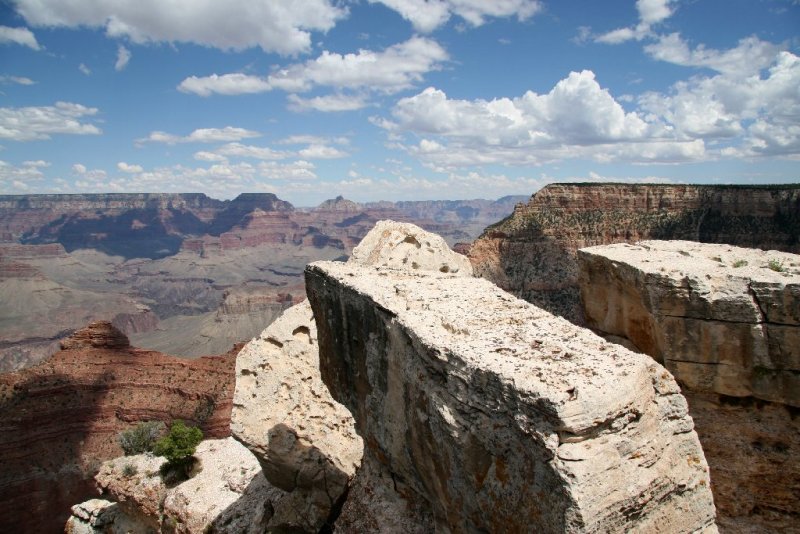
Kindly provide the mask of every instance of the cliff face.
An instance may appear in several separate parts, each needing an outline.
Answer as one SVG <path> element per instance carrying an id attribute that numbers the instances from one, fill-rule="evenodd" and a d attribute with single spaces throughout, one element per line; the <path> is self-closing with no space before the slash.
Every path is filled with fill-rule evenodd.
<path id="1" fill-rule="evenodd" d="M 517 206 L 510 217 L 488 228 L 468 251 L 477 276 L 484 277 L 520 297 L 579 324 L 583 321 L 578 290 L 576 252 L 578 248 L 620 242 L 632 242 L 644 239 L 679 239 L 800 252 L 800 186 L 751 186 L 572 184 L 552 184 L 533 195 L 527 204 Z"/>
<path id="2" fill-rule="evenodd" d="M 681 384 L 709 463 L 720 524 L 728 532 L 785 531 L 794 527 L 800 511 L 800 424 L 796 418 L 800 405 L 800 255 L 686 241 L 643 241 L 634 245 L 621 244 L 591 247 L 579 251 L 581 291 L 588 324 L 601 332 L 621 337 L 665 365 Z"/>
<path id="3" fill-rule="evenodd" d="M 0 457 L 4 466 L 0 471 L 0 530 L 7 532 L 60 532 L 68 516 L 70 506 L 94 495 L 91 479 L 102 461 L 122 454 L 116 434 L 140 421 L 182 419 L 200 424 L 208 437 L 228 436 L 234 377 L 235 350 L 225 356 L 202 358 L 191 361 L 128 346 L 124 335 L 106 323 L 90 325 L 65 342 L 68 349 L 57 353 L 40 365 L 20 371 L 0 375 Z"/>
<path id="4" fill-rule="evenodd" d="M 306 284 L 318 331 L 321 375 L 334 398 L 350 409 L 365 446 L 365 464 L 394 485 L 372 494 L 370 484 L 356 485 L 356 496 L 396 493 L 423 522 L 428 516 L 444 531 L 549 532 L 716 531 L 707 467 L 684 400 L 670 374 L 649 358 L 631 353 L 505 293 L 484 280 L 408 268 L 364 266 L 354 263 L 318 262 L 306 268 Z M 349 499 L 343 512 L 343 524 L 392 528 L 369 519 L 374 507 L 384 512 L 387 507 L 374 502 L 350 509 Z M 409 531 L 425 531 L 412 525 Z"/>

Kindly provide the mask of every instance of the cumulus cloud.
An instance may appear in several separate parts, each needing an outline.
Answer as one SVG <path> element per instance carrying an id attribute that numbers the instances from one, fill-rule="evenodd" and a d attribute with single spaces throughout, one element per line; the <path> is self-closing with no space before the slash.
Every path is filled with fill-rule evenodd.
<path id="1" fill-rule="evenodd" d="M 130 164 L 123 162 L 118 162 L 117 165 L 118 170 L 125 173 L 139 173 L 143 171 L 143 169 L 140 165 Z"/>
<path id="2" fill-rule="evenodd" d="M 288 95 L 289 108 L 291 111 L 300 112 L 310 111 L 331 112 L 352 111 L 364 108 L 370 104 L 363 95 L 350 95 L 336 94 L 313 97 L 314 98 L 303 98 L 294 94 Z"/>
<path id="3" fill-rule="evenodd" d="M 44 175 L 40 168 L 48 167 L 51 163 L 40 160 L 32 161 L 25 161 L 19 166 L 0 160 L 0 192 L 5 193 L 26 192 L 29 188 L 30 182 L 38 182 L 44 179 Z"/>
<path id="4" fill-rule="evenodd" d="M 776 55 L 764 73 L 751 75 L 746 67 L 739 72 L 722 68 L 723 72 L 711 77 L 697 77 L 675 84 L 669 94 L 650 92 L 640 95 L 639 104 L 644 111 L 661 117 L 673 126 L 680 136 L 721 140 L 730 143 L 720 153 L 729 156 L 781 155 L 797 157 L 800 153 L 800 127 L 797 120 L 800 115 L 800 58 L 789 52 L 783 51 Z"/>
<path id="5" fill-rule="evenodd" d="M 427 72 L 438 69 L 440 64 L 448 59 L 448 54 L 435 40 L 421 37 L 413 37 L 407 41 L 389 47 L 379 52 L 362 49 L 355 53 L 341 54 L 325 51 L 317 58 L 278 69 L 265 77 L 254 76 L 238 73 L 200 77 L 194 76 L 184 79 L 178 86 L 179 90 L 205 96 L 216 94 L 232 95 L 264 92 L 277 89 L 293 92 L 307 91 L 318 85 L 338 89 L 356 89 L 375 90 L 392 93 L 408 88 L 419 82 Z M 320 107 L 344 105 L 346 100 L 331 98 L 315 101 Z M 349 105 L 353 105 L 354 100 L 350 100 Z M 297 105 L 304 104 L 301 99 Z"/>
<path id="6" fill-rule="evenodd" d="M 178 86 L 178 90 L 187 93 L 193 93 L 203 97 L 207 97 L 213 94 L 229 95 L 248 94 L 270 91 L 272 87 L 268 80 L 264 78 L 240 73 L 233 73 L 221 75 L 214 74 L 204 77 L 191 76 L 183 80 Z"/>
<path id="7" fill-rule="evenodd" d="M 28 28 L 18 27 L 0 26 L 0 44 L 11 43 L 26 46 L 35 50 L 40 50 L 41 48 L 32 32 Z"/>
<path id="8" fill-rule="evenodd" d="M 278 143 L 283 145 L 302 144 L 326 144 L 349 145 L 350 141 L 349 138 L 343 136 L 333 137 L 329 137 L 313 135 L 292 135 L 282 139 Z"/>
<path id="9" fill-rule="evenodd" d="M 347 153 L 336 148 L 323 144 L 312 144 L 305 148 L 298 151 L 298 157 L 309 159 L 336 159 L 346 157 Z"/>
<path id="10" fill-rule="evenodd" d="M 83 63 L 80 63 L 79 67 L 78 68 L 80 72 L 87 76 L 91 75 L 91 71 L 90 68 Z"/>
<path id="11" fill-rule="evenodd" d="M 127 65 L 132 55 L 130 51 L 126 47 L 119 45 L 117 53 L 117 58 L 115 64 L 115 71 L 122 71 Z"/>
<path id="12" fill-rule="evenodd" d="M 51 134 L 94 135 L 100 134 L 101 130 L 96 125 L 80 121 L 83 119 L 97 114 L 99 109 L 68 102 L 57 102 L 54 106 L 32 107 L 6 107 L 0 108 L 0 139 L 7 139 L 17 141 L 26 141 L 50 139 Z"/>
<path id="13" fill-rule="evenodd" d="M 315 167 L 313 163 L 302 160 L 298 160 L 290 163 L 263 162 L 258 165 L 258 169 L 261 176 L 273 180 L 284 180 L 288 181 L 305 180 L 313 180 L 318 177 L 314 171 Z"/>
<path id="14" fill-rule="evenodd" d="M 412 24 L 417 31 L 428 33 L 443 25 L 454 15 L 460 17 L 472 26 L 481 26 L 487 18 L 496 18 L 516 16 L 518 20 L 523 21 L 533 16 L 542 9 L 542 4 L 537 0 L 495 0 L 488 2 L 484 0 L 368 0 L 372 3 L 380 3 L 397 12 Z"/>
<path id="15" fill-rule="evenodd" d="M 109 37 L 125 37 L 136 43 L 161 42 L 186 42 L 227 50 L 241 50 L 257 46 L 268 52 L 291 54 L 306 52 L 311 48 L 311 32 L 324 32 L 333 28 L 336 22 L 347 15 L 347 9 L 330 0 L 306 0 L 299 2 L 264 0 L 230 0 L 226 2 L 187 2 L 183 0 L 95 0 L 91 2 L 65 2 L 61 0 L 16 0 L 15 5 L 17 12 L 33 27 L 62 27 L 77 28 L 83 26 L 104 28 Z"/>
<path id="16" fill-rule="evenodd" d="M 145 138 L 137 139 L 135 143 L 140 144 L 148 142 L 162 143 L 171 145 L 181 143 L 198 143 L 231 142 L 238 141 L 248 138 L 261 137 L 259 132 L 236 127 L 227 126 L 223 128 L 207 128 L 197 129 L 185 136 L 180 136 L 160 131 L 153 131 Z"/>
<path id="17" fill-rule="evenodd" d="M 779 50 L 780 46 L 761 40 L 754 36 L 748 37 L 740 40 L 737 47 L 723 51 L 707 48 L 701 44 L 694 49 L 690 49 L 688 43 L 682 39 L 679 33 L 673 33 L 668 35 L 659 37 L 655 43 L 648 44 L 644 48 L 647 53 L 655 59 L 683 66 L 704 67 L 709 68 L 721 73 L 745 75 L 756 74 L 771 64 Z"/>
<path id="18" fill-rule="evenodd" d="M 101 182 L 107 180 L 107 174 L 105 170 L 99 169 L 89 169 L 84 165 L 80 163 L 75 163 L 71 168 L 73 173 L 82 179 L 97 182 Z"/>
<path id="19" fill-rule="evenodd" d="M 634 39 L 639 41 L 652 35 L 651 27 L 670 17 L 674 11 L 672 6 L 677 0 L 637 0 L 636 6 L 639 17 L 639 21 L 636 26 L 619 28 L 595 37 L 595 41 L 607 44 L 619 44 Z"/>
<path id="20" fill-rule="evenodd" d="M 287 152 L 274 150 L 268 147 L 261 147 L 249 145 L 245 145 L 240 143 L 229 143 L 214 150 L 215 154 L 222 156 L 249 158 L 264 160 L 278 160 L 285 159 L 291 155 Z"/>

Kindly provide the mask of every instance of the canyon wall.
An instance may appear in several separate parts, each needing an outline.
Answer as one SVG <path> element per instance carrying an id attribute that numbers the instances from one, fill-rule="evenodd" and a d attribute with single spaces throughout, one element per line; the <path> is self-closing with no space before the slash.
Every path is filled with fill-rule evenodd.
<path id="1" fill-rule="evenodd" d="M 393 506 L 434 522 L 441 531 L 548 532 L 675 532 L 716 531 L 708 471 L 686 404 L 670 374 L 650 358 L 635 354 L 511 296 L 490 283 L 438 269 L 429 272 L 414 268 L 399 255 L 402 268 L 319 261 L 306 269 L 306 284 L 317 327 L 321 376 L 333 396 L 353 413 L 356 429 L 364 440 L 364 463 L 390 484 L 373 493 L 371 483 L 355 485 L 353 499 L 363 499 L 361 509 L 345 504 L 340 524 L 391 529 L 391 525 L 371 520 L 372 507 L 383 513 L 388 507 L 374 502 L 379 494 L 394 493 L 402 504 Z M 402 240 L 403 246 L 416 250 L 414 242 Z M 426 531 L 419 525 L 406 531 Z"/>
<path id="2" fill-rule="evenodd" d="M 234 380 L 235 350 L 224 356 L 187 360 L 129 346 L 124 335 L 107 323 L 94 323 L 63 342 L 66 348 L 35 367 L 0 375 L 0 524 L 0 532 L 60 532 L 69 514 L 70 506 L 96 494 L 92 478 L 102 461 L 121 455 L 122 451 L 117 440 L 118 433 L 141 421 L 183 419 L 200 425 L 208 437 L 228 436 Z"/>
<path id="3" fill-rule="evenodd" d="M 578 251 L 581 293 L 588 324 L 603 333 L 621 337 L 624 342 L 662 362 L 676 377 L 687 400 L 709 463 L 720 527 L 726 532 L 787 532 L 797 528 L 800 512 L 800 421 L 797 417 L 800 412 L 800 256 L 789 253 L 683 241 L 643 241 L 634 245 L 622 244 L 591 247 Z"/>
<path id="4" fill-rule="evenodd" d="M 583 323 L 579 294 L 576 252 L 579 248 L 619 242 L 632 242 L 644 239 L 681 239 L 703 242 L 724 243 L 748 247 L 800 252 L 800 186 L 733 186 L 637 184 L 551 184 L 534 194 L 527 204 L 518 205 L 511 216 L 487 228 L 483 235 L 473 243 L 468 253 L 477 275 L 488 279 L 519 297 L 579 324 Z"/>

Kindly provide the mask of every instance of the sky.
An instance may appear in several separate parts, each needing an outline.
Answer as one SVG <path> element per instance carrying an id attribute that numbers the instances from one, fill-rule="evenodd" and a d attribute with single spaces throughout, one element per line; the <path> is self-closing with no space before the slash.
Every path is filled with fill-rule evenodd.
<path id="1" fill-rule="evenodd" d="M 800 183 L 800 0 L 225 0 L 5 0 L 0 3 L 0 193 L 202 192 L 223 200 L 244 192 L 272 192 L 298 206 L 311 206 L 340 194 L 355 201 L 487 198 L 532 193 L 550 182 L 583 181 L 773 184 Z"/>

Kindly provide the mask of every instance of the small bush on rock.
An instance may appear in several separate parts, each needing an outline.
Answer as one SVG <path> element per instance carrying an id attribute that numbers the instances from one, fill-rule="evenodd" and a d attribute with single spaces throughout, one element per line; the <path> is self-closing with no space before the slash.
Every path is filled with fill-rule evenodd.
<path id="1" fill-rule="evenodd" d="M 167 458 L 167 463 L 162 466 L 161 473 L 167 483 L 184 480 L 188 477 L 195 460 L 193 456 L 197 446 L 203 439 L 202 431 L 198 428 L 187 426 L 183 421 L 177 420 L 171 425 L 169 433 L 157 441 L 153 449 L 154 454 Z"/>
<path id="2" fill-rule="evenodd" d="M 118 438 L 125 455 L 127 456 L 151 452 L 157 439 L 162 435 L 165 429 L 165 424 L 160 421 L 149 421 L 140 423 L 136 426 L 130 429 L 120 432 Z"/>

